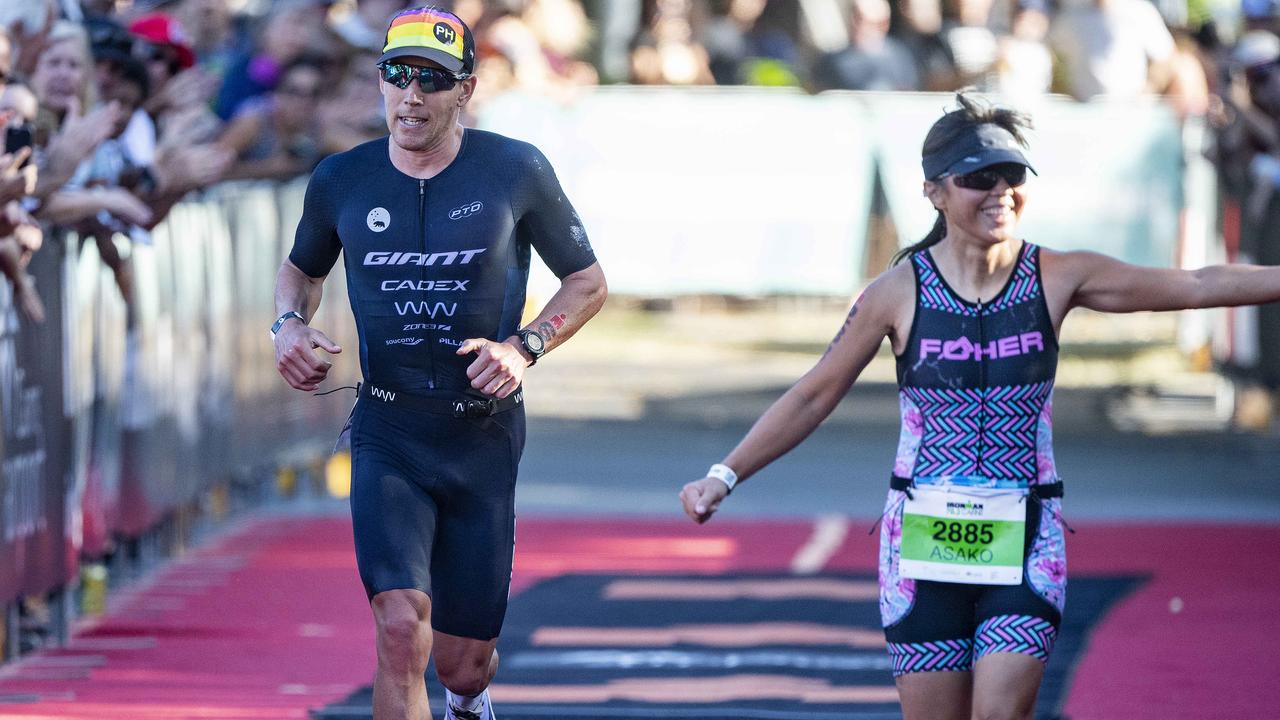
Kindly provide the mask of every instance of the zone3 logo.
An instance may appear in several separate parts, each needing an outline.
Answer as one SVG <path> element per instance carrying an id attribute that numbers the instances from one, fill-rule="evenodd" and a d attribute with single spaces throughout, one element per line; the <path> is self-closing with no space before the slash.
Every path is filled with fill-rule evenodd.
<path id="1" fill-rule="evenodd" d="M 449 213 L 449 219 L 455 220 L 479 213 L 483 208 L 483 203 L 480 201 L 476 201 L 455 209 Z"/>

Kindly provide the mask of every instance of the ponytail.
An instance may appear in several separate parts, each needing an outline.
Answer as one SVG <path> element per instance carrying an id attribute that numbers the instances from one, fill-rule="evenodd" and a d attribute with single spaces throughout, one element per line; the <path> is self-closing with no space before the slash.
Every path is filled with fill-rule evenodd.
<path id="1" fill-rule="evenodd" d="M 898 251 L 891 260 L 890 266 L 895 266 L 914 253 L 920 252 L 940 242 L 946 236 L 946 222 L 944 214 L 939 210 L 933 227 L 923 239 L 912 245 Z"/>

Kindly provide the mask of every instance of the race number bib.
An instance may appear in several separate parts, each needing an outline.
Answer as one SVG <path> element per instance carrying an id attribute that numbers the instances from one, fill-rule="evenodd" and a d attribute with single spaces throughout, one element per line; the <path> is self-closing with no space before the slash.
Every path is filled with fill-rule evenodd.
<path id="1" fill-rule="evenodd" d="M 1027 493 L 1026 489 L 1004 489 L 937 487 L 912 487 L 912 496 L 904 504 L 900 553 L 900 576 L 908 578 L 970 584 L 1019 585 L 1022 581 Z"/>

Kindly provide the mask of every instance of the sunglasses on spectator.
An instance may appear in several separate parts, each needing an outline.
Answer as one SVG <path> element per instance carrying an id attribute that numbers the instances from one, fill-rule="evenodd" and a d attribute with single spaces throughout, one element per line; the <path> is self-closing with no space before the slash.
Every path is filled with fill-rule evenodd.
<path id="1" fill-rule="evenodd" d="M 176 51 L 168 47 L 151 43 L 143 40 L 138 40 L 133 43 L 131 53 L 134 58 L 144 63 L 157 62 L 163 62 L 168 65 L 171 72 L 176 72 L 181 69 L 179 59 Z"/>
<path id="2" fill-rule="evenodd" d="M 294 97 L 305 99 L 314 99 L 320 95 L 320 86 L 303 86 L 284 84 L 278 87 L 278 92 Z"/>
<path id="3" fill-rule="evenodd" d="M 465 80 L 468 76 L 457 74 L 439 68 L 415 66 L 399 63 L 385 62 L 378 65 L 383 80 L 401 89 L 407 89 L 416 76 L 420 88 L 425 92 L 434 92 L 451 90 L 459 81 Z"/>
<path id="4" fill-rule="evenodd" d="M 1002 178 L 1010 187 L 1018 187 L 1026 183 L 1027 167 L 1016 163 L 1002 163 L 970 173 L 951 176 L 955 185 L 963 188 L 982 191 L 988 191 L 996 187 Z"/>
<path id="5" fill-rule="evenodd" d="M 1248 81 L 1255 84 L 1263 82 L 1275 71 L 1280 67 L 1280 61 L 1275 61 L 1250 67 L 1245 70 L 1245 74 Z"/>

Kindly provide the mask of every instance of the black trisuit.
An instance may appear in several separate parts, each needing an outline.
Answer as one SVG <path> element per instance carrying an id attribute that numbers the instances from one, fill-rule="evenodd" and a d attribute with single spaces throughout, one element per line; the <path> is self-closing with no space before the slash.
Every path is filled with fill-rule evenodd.
<path id="1" fill-rule="evenodd" d="M 369 598 L 385 590 L 415 588 L 433 596 L 432 626 L 442 632 L 481 640 L 499 636 L 510 583 L 514 538 L 514 485 L 526 434 L 522 404 L 484 418 L 429 411 L 405 400 L 476 398 L 465 371 L 476 355 L 458 356 L 455 349 L 467 338 L 507 339 L 517 330 L 524 307 L 532 247 L 559 278 L 594 265 L 595 257 L 580 221 L 545 157 L 534 146 L 489 132 L 466 129 L 458 156 L 444 171 L 427 181 L 410 177 L 391 165 L 387 137 L 321 161 L 311 178 L 290 261 L 311 278 L 326 276 L 342 251 L 344 255 L 348 292 L 358 331 L 363 387 L 351 420 L 353 463 L 351 501 L 358 566 Z"/>

